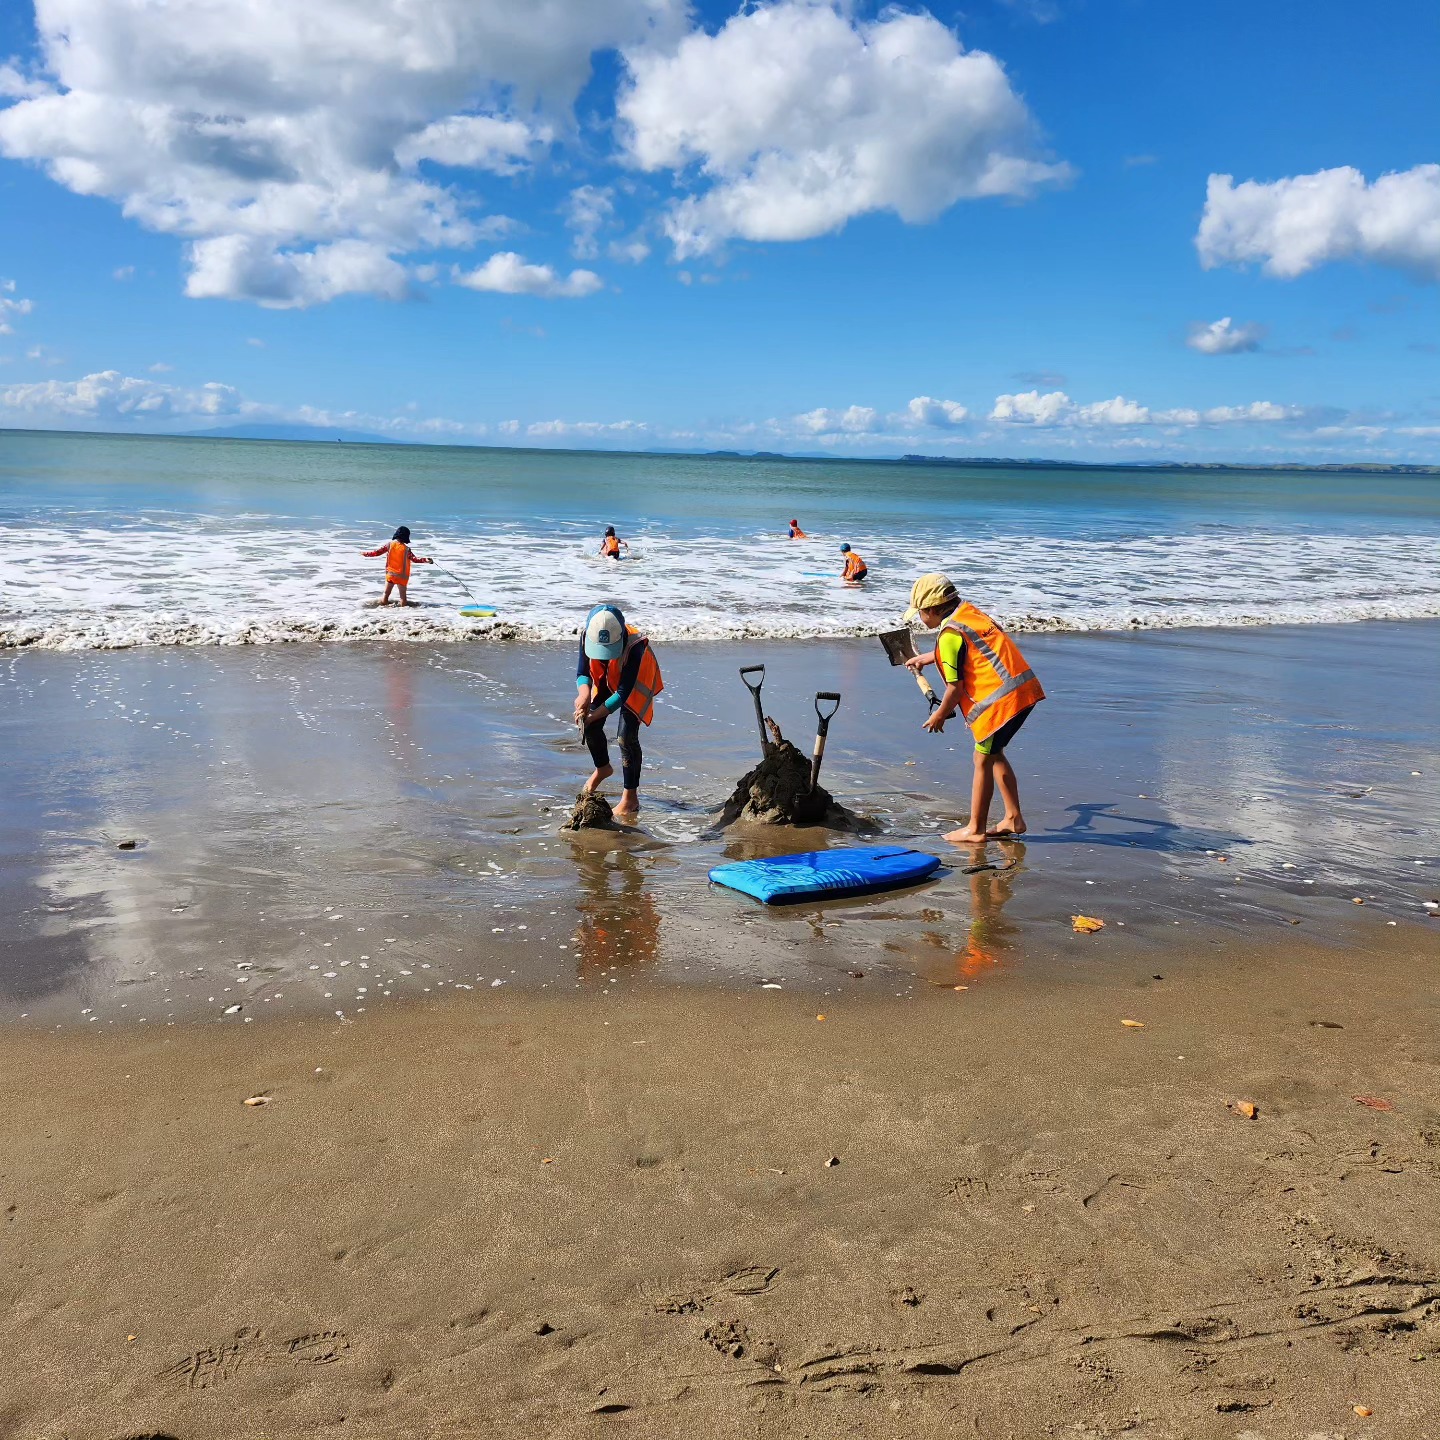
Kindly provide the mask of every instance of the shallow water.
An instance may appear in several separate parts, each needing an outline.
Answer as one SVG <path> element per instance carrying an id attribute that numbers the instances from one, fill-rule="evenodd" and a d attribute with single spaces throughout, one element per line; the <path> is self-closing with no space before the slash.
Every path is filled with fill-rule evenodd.
<path id="1" fill-rule="evenodd" d="M 871 463 L 38 434 L 0 431 L 0 527 L 9 542 L 0 585 L 0 645 L 72 648 L 160 643 L 206 644 L 315 639 L 565 638 L 595 599 L 614 596 L 659 640 L 870 634 L 897 621 L 915 573 L 942 567 L 1012 628 L 1043 631 L 1312 622 L 1440 616 L 1440 480 L 1426 476 L 939 467 Z M 412 526 L 416 551 L 440 562 L 414 574 L 411 611 L 365 609 L 382 588 L 382 561 L 361 559 L 401 522 Z M 840 585 L 839 543 L 851 542 L 871 565 L 864 587 Z M 634 548 L 618 565 L 595 554 L 604 524 L 614 523 Z M 499 624 L 464 620 L 457 612 L 472 597 L 499 607 Z M 793 514 L 814 538 L 802 544 L 782 538 Z"/>
<path id="2" fill-rule="evenodd" d="M 1031 829 L 1024 842 L 958 852 L 938 838 L 965 814 L 971 762 L 963 730 L 923 735 L 924 700 L 873 641 L 660 646 L 667 687 L 645 741 L 644 815 L 635 833 L 562 836 L 558 829 L 589 766 L 569 720 L 569 650 L 551 646 L 354 645 L 12 653 L 0 666 L 8 800 L 0 816 L 0 1015 L 48 1024 L 160 1023 L 198 1010 L 236 1024 L 292 1007 L 353 1014 L 389 1000 L 501 984 L 610 986 L 635 977 L 828 988 L 863 970 L 867 985 L 979 984 L 995 973 L 1045 975 L 1226 926 L 1340 935 L 1357 926 L 1415 926 L 1420 943 L 1440 944 L 1422 901 L 1440 899 L 1440 624 L 1422 623 L 1027 638 L 1024 648 L 1051 694 L 1013 745 Z M 805 750 L 814 732 L 814 691 L 842 691 L 824 762 L 825 786 L 897 838 L 947 857 L 936 883 L 892 896 L 770 911 L 707 883 L 717 862 L 854 841 L 820 831 L 709 834 L 714 810 L 759 753 L 753 713 L 737 667 L 764 662 L 766 709 Z M 1373 675 L 1405 676 L 1403 704 L 1376 706 Z M 1104 917 L 1101 937 L 1074 936 L 1072 913 Z"/>

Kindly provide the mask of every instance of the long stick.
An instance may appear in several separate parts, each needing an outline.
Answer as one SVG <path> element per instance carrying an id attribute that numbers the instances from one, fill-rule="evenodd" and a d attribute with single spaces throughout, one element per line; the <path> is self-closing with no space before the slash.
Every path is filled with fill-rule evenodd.
<path id="1" fill-rule="evenodd" d="M 435 568 L 442 574 L 446 575 L 460 585 L 472 602 L 479 607 L 483 605 L 464 582 L 452 572 L 437 565 Z"/>

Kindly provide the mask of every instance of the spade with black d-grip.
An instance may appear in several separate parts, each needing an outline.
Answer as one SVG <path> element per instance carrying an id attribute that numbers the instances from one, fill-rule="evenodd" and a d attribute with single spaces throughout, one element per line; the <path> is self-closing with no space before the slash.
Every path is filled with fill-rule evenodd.
<path id="1" fill-rule="evenodd" d="M 818 726 L 812 761 L 810 780 L 810 793 L 814 792 L 817 786 L 825 748 L 829 722 L 837 711 L 842 697 L 838 692 L 817 692 L 815 699 L 815 706 L 818 722 Z M 822 702 L 830 705 L 828 711 L 822 709 Z"/>
<path id="2" fill-rule="evenodd" d="M 878 637 L 884 648 L 892 666 L 901 666 L 916 655 L 911 630 L 906 628 L 882 633 Z M 915 678 L 920 689 L 925 696 L 932 711 L 940 704 L 939 698 L 928 680 L 922 672 L 916 671 Z"/>
<path id="3" fill-rule="evenodd" d="M 761 745 L 762 760 L 769 754 L 770 746 L 766 734 L 761 696 L 766 667 L 762 665 L 741 667 L 739 673 L 746 686 L 750 691 L 754 702 Z M 752 684 L 748 676 L 757 673 L 760 679 Z"/>

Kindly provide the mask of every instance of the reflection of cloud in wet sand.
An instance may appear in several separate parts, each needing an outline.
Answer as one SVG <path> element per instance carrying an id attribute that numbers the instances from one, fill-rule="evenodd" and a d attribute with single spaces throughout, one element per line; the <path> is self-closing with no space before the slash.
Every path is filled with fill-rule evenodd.
<path id="1" fill-rule="evenodd" d="M 634 968 L 653 964 L 660 955 L 661 914 L 645 883 L 648 866 L 622 844 L 598 850 L 576 846 L 576 864 L 580 882 L 575 939 L 579 977 L 594 977 L 614 967 Z"/>

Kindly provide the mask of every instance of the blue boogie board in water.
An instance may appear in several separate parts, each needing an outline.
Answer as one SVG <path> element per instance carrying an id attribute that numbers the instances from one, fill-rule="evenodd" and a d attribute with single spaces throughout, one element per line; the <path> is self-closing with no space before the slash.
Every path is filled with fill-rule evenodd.
<path id="1" fill-rule="evenodd" d="M 780 856 L 771 859 L 730 863 L 710 870 L 709 880 L 752 896 L 768 904 L 793 903 L 815 898 L 836 899 L 916 884 L 941 867 L 939 858 L 900 845 L 844 848 Z"/>

